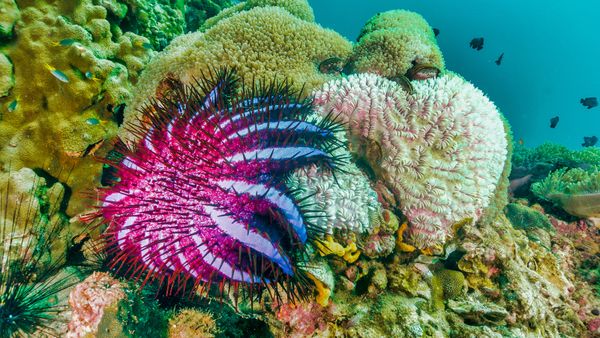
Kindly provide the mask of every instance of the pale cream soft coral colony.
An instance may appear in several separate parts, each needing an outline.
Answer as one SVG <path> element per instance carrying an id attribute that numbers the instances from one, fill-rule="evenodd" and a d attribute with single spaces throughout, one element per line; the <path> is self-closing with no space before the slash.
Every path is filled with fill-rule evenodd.
<path id="1" fill-rule="evenodd" d="M 364 157 L 385 186 L 394 197 L 397 205 L 409 222 L 410 228 L 407 234 L 409 242 L 421 249 L 440 248 L 451 234 L 452 225 L 467 219 L 477 220 L 488 205 L 500 178 L 507 153 L 507 144 L 501 117 L 493 103 L 479 90 L 459 76 L 448 74 L 441 77 L 424 81 L 413 81 L 414 94 L 409 95 L 397 83 L 372 74 L 359 74 L 325 84 L 322 89 L 315 92 L 315 103 L 323 114 L 332 112 L 345 122 L 348 129 L 351 149 L 360 157 Z"/>

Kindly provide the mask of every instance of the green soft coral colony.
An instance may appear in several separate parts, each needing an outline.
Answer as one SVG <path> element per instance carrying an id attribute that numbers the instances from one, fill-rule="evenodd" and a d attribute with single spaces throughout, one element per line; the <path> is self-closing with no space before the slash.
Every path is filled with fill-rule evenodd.
<path id="1" fill-rule="evenodd" d="M 0 0 L 0 254 L 0 337 L 600 337 L 600 153 L 595 146 L 576 151 L 549 142 L 533 149 L 513 142 L 509 124 L 491 98 L 446 64 L 434 30 L 420 14 L 400 9 L 376 14 L 363 25 L 355 42 L 317 23 L 307 0 Z"/>

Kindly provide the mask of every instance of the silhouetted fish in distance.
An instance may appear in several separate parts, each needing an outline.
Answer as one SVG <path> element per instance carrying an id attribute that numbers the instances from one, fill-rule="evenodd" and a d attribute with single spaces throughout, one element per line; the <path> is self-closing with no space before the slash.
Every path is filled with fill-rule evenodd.
<path id="1" fill-rule="evenodd" d="M 484 42 L 484 38 L 482 37 L 478 37 L 480 38 L 473 38 L 470 43 L 470 47 L 477 50 L 478 51 L 482 49 L 483 47 Z"/>
<path id="2" fill-rule="evenodd" d="M 497 60 L 495 60 L 496 65 L 499 65 L 497 66 L 501 65 L 503 59 L 504 53 L 505 52 L 501 53 Z"/>
<path id="3" fill-rule="evenodd" d="M 597 143 L 598 139 L 598 137 L 594 136 L 590 136 L 592 137 L 584 137 L 584 143 L 582 143 L 582 146 L 585 147 L 589 147 L 593 146 Z"/>
<path id="4" fill-rule="evenodd" d="M 434 36 L 437 37 L 439 35 L 440 31 L 438 28 L 433 28 Z"/>
<path id="5" fill-rule="evenodd" d="M 587 97 L 589 98 L 584 98 L 580 99 L 580 103 L 584 106 L 590 109 L 597 106 L 598 104 L 598 102 L 597 97 Z"/>
<path id="6" fill-rule="evenodd" d="M 556 116 L 550 119 L 550 128 L 555 128 L 557 125 L 559 121 L 559 116 Z"/>

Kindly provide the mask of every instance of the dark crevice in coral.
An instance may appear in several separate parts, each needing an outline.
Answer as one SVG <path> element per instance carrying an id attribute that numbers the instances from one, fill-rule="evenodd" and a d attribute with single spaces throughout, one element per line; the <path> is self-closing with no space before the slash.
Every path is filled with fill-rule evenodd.
<path id="1" fill-rule="evenodd" d="M 66 215 L 66 211 L 68 206 L 68 203 L 71 197 L 72 193 L 72 189 L 66 183 L 62 182 L 57 178 L 53 176 L 42 168 L 33 168 L 32 170 L 40 177 L 44 178 L 46 181 L 46 187 L 50 187 L 58 182 L 62 184 L 64 191 L 57 211 L 61 213 Z"/>
<path id="2" fill-rule="evenodd" d="M 456 250 L 451 253 L 448 256 L 444 262 L 444 268 L 451 270 L 461 271 L 460 270 L 458 266 L 458 262 L 466 253 L 466 251 L 458 250 Z"/>
<path id="3" fill-rule="evenodd" d="M 376 175 L 374 171 L 366 159 L 362 158 L 356 158 L 355 161 L 356 166 L 367 176 L 369 180 L 373 182 L 376 181 Z"/>
<path id="4" fill-rule="evenodd" d="M 356 281 L 355 288 L 354 290 L 355 294 L 359 296 L 367 293 L 368 289 L 371 284 L 371 280 L 373 276 L 373 271 L 369 271 L 369 273 Z"/>
<path id="5" fill-rule="evenodd" d="M 123 104 L 119 104 L 115 106 L 111 105 L 113 104 L 108 104 L 107 106 L 107 110 L 111 112 L 113 115 L 113 120 L 118 124 L 116 125 L 121 126 L 123 124 L 124 120 L 124 111 L 127 105 Z"/>

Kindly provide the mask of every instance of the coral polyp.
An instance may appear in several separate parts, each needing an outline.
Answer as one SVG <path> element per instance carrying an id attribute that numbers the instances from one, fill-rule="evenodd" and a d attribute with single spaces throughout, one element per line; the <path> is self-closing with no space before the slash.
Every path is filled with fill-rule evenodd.
<path id="1" fill-rule="evenodd" d="M 217 284 L 222 287 L 226 282 L 237 292 L 239 285 L 248 286 L 251 291 L 270 285 L 283 285 L 288 295 L 303 295 L 308 281 L 296 267 L 305 245 L 310 236 L 311 218 L 320 214 L 308 209 L 283 183 L 290 172 L 305 165 L 316 164 L 334 170 L 341 159 L 331 154 L 339 145 L 334 136 L 337 126 L 329 119 L 311 120 L 308 116 L 312 109 L 310 101 L 302 99 L 290 89 L 290 84 L 272 82 L 249 88 L 238 86 L 239 80 L 233 72 L 224 70 L 204 77 L 193 86 L 187 86 L 176 80 L 169 80 L 168 94 L 155 100 L 144 108 L 143 115 L 151 122 L 131 127 L 140 140 L 135 149 L 121 147 L 122 159 L 116 164 L 118 181 L 106 193 L 101 211 L 108 225 L 106 234 L 111 244 L 112 266 L 130 277 L 166 282 L 168 292 L 178 292 L 192 281 L 202 292 Z"/>

